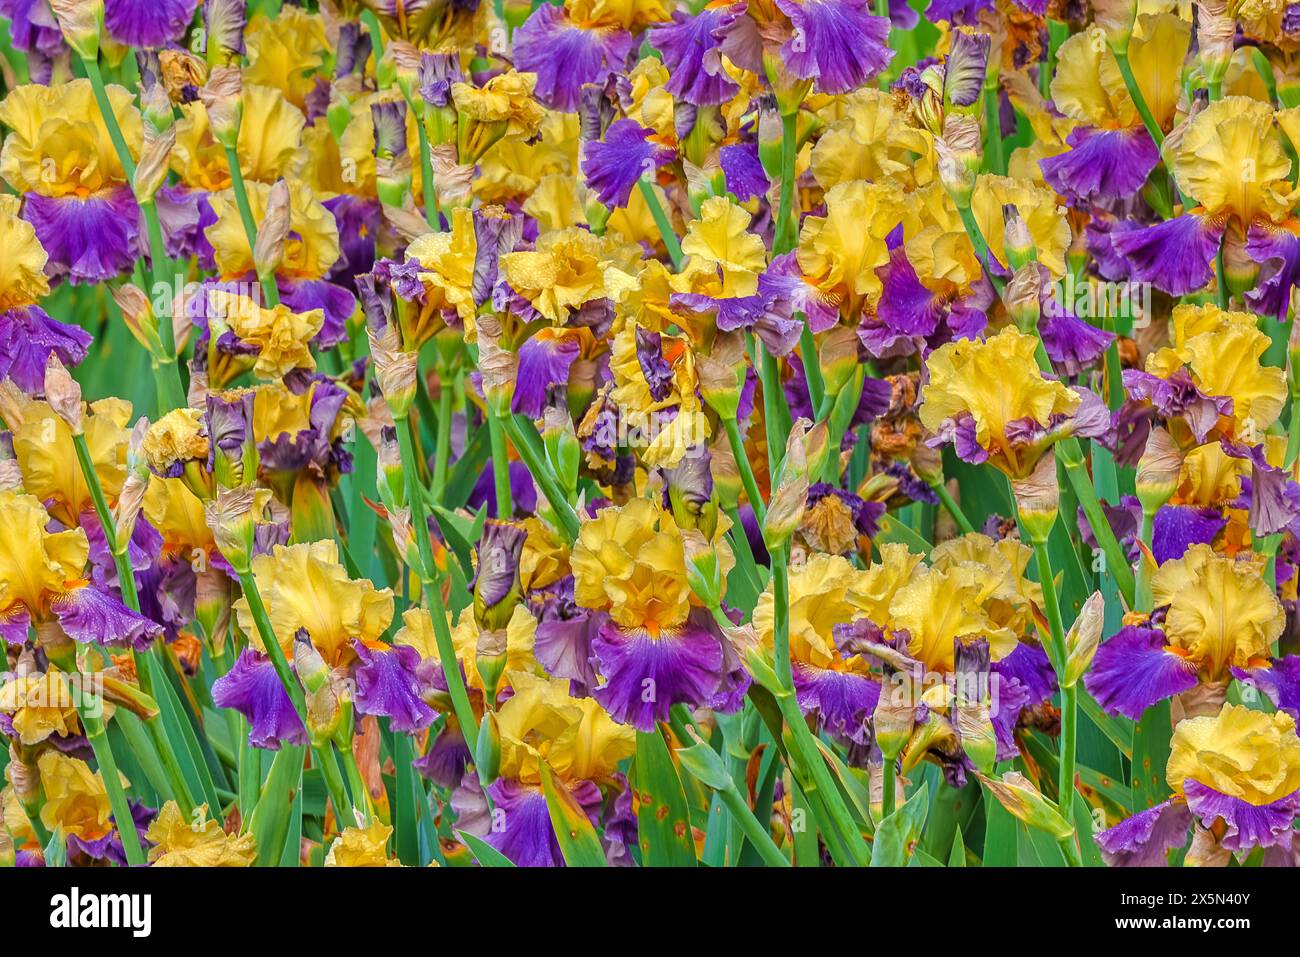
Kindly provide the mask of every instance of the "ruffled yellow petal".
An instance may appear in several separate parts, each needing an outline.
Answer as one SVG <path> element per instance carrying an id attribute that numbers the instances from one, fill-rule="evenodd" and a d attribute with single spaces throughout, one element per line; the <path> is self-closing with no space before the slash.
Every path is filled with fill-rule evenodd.
<path id="1" fill-rule="evenodd" d="M 286 173 L 297 158 L 301 146 L 305 120 L 301 111 L 286 100 L 280 89 L 246 83 L 242 89 L 243 115 L 237 145 L 241 171 L 246 180 L 271 184 Z M 206 109 L 199 100 L 182 107 L 184 116 L 176 122 L 177 138 L 171 157 L 171 168 L 187 186 L 210 191 L 219 191 L 230 186 L 229 166 L 223 148 L 211 134 Z"/>
<path id="2" fill-rule="evenodd" d="M 284 245 L 284 259 L 276 275 L 314 279 L 323 278 L 339 258 L 339 233 L 334 217 L 305 185 L 290 179 L 290 234 Z M 232 189 L 210 195 L 210 203 L 218 221 L 206 229 L 206 236 L 213 247 L 217 267 L 223 279 L 235 279 L 255 271 L 252 255 Z M 271 187 L 264 183 L 247 183 L 248 200 L 255 223 L 260 224 L 264 217 Z"/>
<path id="3" fill-rule="evenodd" d="M 1293 717 L 1283 712 L 1268 714 L 1225 703 L 1218 715 L 1197 717 L 1180 722 L 1175 729 L 1166 770 L 1167 780 L 1176 793 L 1183 793 L 1186 780 L 1193 780 L 1226 795 L 1260 807 L 1281 799 L 1300 789 L 1300 744 Z"/>
<path id="4" fill-rule="evenodd" d="M 298 7 L 285 6 L 275 18 L 261 16 L 253 18 L 246 29 L 245 38 L 249 62 L 244 71 L 245 82 L 276 88 L 295 106 L 303 108 L 316 83 L 315 76 L 325 64 L 325 53 L 330 47 L 322 19 Z"/>
<path id="5" fill-rule="evenodd" d="M 354 639 L 369 643 L 380 638 L 393 618 L 394 604 L 391 589 L 376 589 L 369 580 L 352 580 L 339 562 L 336 542 L 329 540 L 275 547 L 272 554 L 255 556 L 252 565 L 276 637 L 288 658 L 296 632 L 303 628 L 331 668 L 349 662 L 355 654 L 350 644 Z M 234 603 L 240 626 L 255 647 L 263 648 L 246 597 Z"/>
<path id="6" fill-rule="evenodd" d="M 1153 577 L 1152 590 L 1156 605 L 1169 605 L 1163 629 L 1171 644 L 1182 650 L 1213 678 L 1225 677 L 1229 667 L 1248 667 L 1253 659 L 1267 658 L 1285 623 L 1285 611 L 1262 577 L 1260 564 L 1252 560 L 1228 558 L 1215 553 L 1209 545 L 1193 544 L 1182 558 L 1164 563 Z"/>
<path id="7" fill-rule="evenodd" d="M 0 123 L 11 130 L 0 153 L 0 175 L 19 193 L 33 192 L 50 197 L 77 196 L 84 197 L 112 187 L 126 185 L 126 176 L 95 101 L 92 87 L 88 79 L 78 79 L 52 85 L 28 84 L 15 87 L 0 104 Z M 134 105 L 134 93 L 120 86 L 108 85 L 107 94 L 132 157 L 138 158 L 143 138 L 141 115 Z"/>
<path id="8" fill-rule="evenodd" d="M 1004 206 L 1013 205 L 1029 229 L 1039 261 L 1058 279 L 1065 273 L 1065 253 L 1071 242 L 1071 232 L 1062 207 L 1058 207 L 1055 193 L 1024 181 L 989 174 L 978 176 L 972 199 L 972 211 L 992 254 L 1002 263 L 1006 264 Z"/>
<path id="9" fill-rule="evenodd" d="M 17 196 L 0 194 L 0 248 L 6 253 L 0 261 L 0 313 L 34 304 L 49 293 L 49 284 L 44 272 L 48 256 L 36 236 L 34 227 L 20 216 L 21 203 Z"/>
<path id="10" fill-rule="evenodd" d="M 198 808 L 193 819 L 187 819 L 174 801 L 167 801 L 145 835 L 155 846 L 149 850 L 149 862 L 156 867 L 251 867 L 256 859 L 256 840 L 253 834 L 226 834 L 219 820 L 207 818 L 207 805 Z"/>
<path id="11" fill-rule="evenodd" d="M 1245 224 L 1263 216 L 1278 222 L 1290 209 L 1289 160 L 1268 104 L 1243 97 L 1229 97 L 1210 104 L 1189 123 L 1173 157 L 1171 168 L 1180 189 L 1192 197 L 1211 214 L 1226 213 L 1235 215 Z"/>
<path id="12" fill-rule="evenodd" d="M 44 401 L 30 403 L 24 414 L 24 421 L 13 431 L 13 444 L 26 490 L 48 504 L 51 515 L 67 526 L 77 526 L 79 514 L 93 509 L 91 494 L 80 469 L 69 427 Z M 127 427 L 133 412 L 129 402 L 113 398 L 92 403 L 84 422 L 85 438 L 95 470 L 110 504 L 115 501 L 125 480 L 125 463 L 128 440 Z"/>

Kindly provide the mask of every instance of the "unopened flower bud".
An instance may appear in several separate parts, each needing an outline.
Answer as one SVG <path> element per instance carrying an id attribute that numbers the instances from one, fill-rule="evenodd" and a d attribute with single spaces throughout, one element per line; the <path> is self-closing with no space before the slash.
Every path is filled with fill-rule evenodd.
<path id="1" fill-rule="evenodd" d="M 1032 473 L 1027 478 L 1013 479 L 1010 483 L 1018 514 L 1026 532 L 1032 542 L 1041 543 L 1046 541 L 1057 518 L 1059 507 L 1059 492 L 1054 451 L 1049 449 L 1040 458 Z"/>
<path id="2" fill-rule="evenodd" d="M 1111 48 L 1117 52 L 1127 51 L 1137 14 L 1138 8 L 1137 0 L 1092 0 L 1095 23 L 1102 29 Z"/>
<path id="3" fill-rule="evenodd" d="M 997 742 L 991 718 L 991 662 L 988 641 L 983 638 L 968 639 L 956 638 L 954 644 L 955 698 L 954 702 L 955 724 L 962 747 L 975 766 L 986 774 L 991 773 L 996 760 Z"/>
<path id="4" fill-rule="evenodd" d="M 1171 498 L 1178 486 L 1185 455 L 1165 428 L 1153 427 L 1148 436 L 1146 446 L 1137 466 L 1135 490 L 1144 511 L 1153 514 Z"/>
<path id="5" fill-rule="evenodd" d="M 806 445 L 809 422 L 801 417 L 794 424 L 787 442 L 785 454 L 770 505 L 767 510 L 763 531 L 764 538 L 769 550 L 774 550 L 784 545 L 798 528 L 806 508 L 809 485 L 809 468 Z"/>
<path id="6" fill-rule="evenodd" d="M 571 503 L 577 499 L 577 486 L 582 456 L 582 449 L 567 409 L 556 406 L 549 406 L 544 411 L 543 426 L 541 434 L 548 459 Z"/>
<path id="7" fill-rule="evenodd" d="M 716 545 L 708 540 L 703 533 L 696 529 L 681 529 L 686 565 L 686 574 L 688 585 L 706 608 L 720 607 L 726 575 L 734 561 L 728 547 L 720 542 Z"/>
<path id="8" fill-rule="evenodd" d="M 739 332 L 718 333 L 710 350 L 700 352 L 696 359 L 696 370 L 701 394 L 705 402 L 723 421 L 734 421 L 737 417 L 746 377 L 746 362 L 743 338 Z"/>
<path id="9" fill-rule="evenodd" d="M 104 0 L 50 0 L 50 5 L 66 42 L 81 59 L 91 61 L 98 59 L 100 41 L 103 31 L 105 15 Z"/>
<path id="10" fill-rule="evenodd" d="M 83 410 L 81 388 L 62 363 L 55 352 L 51 352 L 46 365 L 44 381 L 44 389 L 47 402 L 58 417 L 66 423 L 74 436 L 82 435 L 83 431 Z"/>
<path id="11" fill-rule="evenodd" d="M 1087 599 L 1065 637 L 1067 657 L 1061 682 L 1062 687 L 1069 688 L 1075 686 L 1089 667 L 1098 648 L 1104 623 L 1104 600 L 1100 592 L 1094 592 Z"/>
<path id="12" fill-rule="evenodd" d="M 999 780 L 983 774 L 976 774 L 984 786 L 1012 816 L 1032 827 L 1044 831 L 1059 841 L 1069 839 L 1075 830 L 1061 815 L 1055 805 L 1045 798 L 1028 778 L 1018 772 L 1007 772 Z"/>
<path id="13" fill-rule="evenodd" d="M 505 629 L 521 596 L 519 563 L 527 535 L 523 527 L 509 522 L 493 521 L 485 525 L 477 547 L 478 568 L 473 587 L 475 621 L 485 630 Z"/>
<path id="14" fill-rule="evenodd" d="M 854 373 L 859 365 L 859 343 L 858 330 L 846 326 L 835 326 L 824 334 L 817 354 L 823 377 L 826 396 L 836 396 L 853 379 Z"/>
<path id="15" fill-rule="evenodd" d="M 506 627 L 496 629 L 485 629 L 480 632 L 476 645 L 475 666 L 484 686 L 484 700 L 490 705 L 496 701 L 500 684 L 508 662 L 508 635 Z"/>
<path id="16" fill-rule="evenodd" d="M 895 760 L 903 750 L 911 737 L 915 724 L 918 701 L 918 692 L 909 672 L 897 670 L 886 662 L 879 700 L 871 718 L 874 741 L 887 762 Z"/>
<path id="17" fill-rule="evenodd" d="M 295 634 L 292 656 L 294 671 L 306 694 L 306 723 L 313 747 L 320 747 L 339 736 L 346 709 L 341 701 L 330 670 L 320 653 L 314 646 L 306 629 L 300 628 Z"/>
<path id="18" fill-rule="evenodd" d="M 254 551 L 256 528 L 271 497 L 271 490 L 252 486 L 217 489 L 215 498 L 205 503 L 205 521 L 212 532 L 219 550 L 237 574 L 245 574 L 249 572 Z"/>
<path id="19" fill-rule="evenodd" d="M 143 441 L 150 423 L 147 417 L 141 416 L 134 426 L 129 440 L 127 456 L 127 473 L 114 510 L 115 536 L 120 549 L 125 550 L 132 536 L 149 482 L 149 468 L 143 452 Z"/>
<path id="20" fill-rule="evenodd" d="M 205 0 L 204 10 L 208 63 L 215 67 L 224 67 L 241 62 L 245 51 L 244 37 L 247 19 L 246 0 Z"/>
<path id="21" fill-rule="evenodd" d="M 419 354 L 394 348 L 396 335 L 377 335 L 372 327 L 368 327 L 371 353 L 374 369 L 374 376 L 395 420 L 400 420 L 406 416 L 415 397 L 417 387 L 418 363 Z"/>
<path id="22" fill-rule="evenodd" d="M 168 174 L 171 155 L 176 139 L 177 131 L 174 125 L 159 131 L 154 130 L 150 124 L 146 123 L 143 148 L 132 183 L 133 192 L 138 202 L 152 201 L 158 190 L 165 182 Z"/>
<path id="23" fill-rule="evenodd" d="M 1004 304 L 1010 317 L 1020 331 L 1028 335 L 1035 335 L 1041 314 L 1042 275 L 1039 264 L 1035 262 L 1028 262 L 1018 268 L 1004 289 L 1002 295 Z"/>
<path id="24" fill-rule="evenodd" d="M 243 114 L 242 79 L 240 68 L 235 66 L 222 66 L 212 70 L 205 85 L 199 89 L 198 94 L 207 112 L 210 131 L 219 144 L 228 149 L 236 149 Z"/>
<path id="25" fill-rule="evenodd" d="M 158 321 L 149 299 L 139 287 L 131 283 L 124 283 L 110 290 L 112 296 L 121 311 L 124 321 L 133 338 L 156 359 L 163 358 L 163 350 L 158 329 Z"/>

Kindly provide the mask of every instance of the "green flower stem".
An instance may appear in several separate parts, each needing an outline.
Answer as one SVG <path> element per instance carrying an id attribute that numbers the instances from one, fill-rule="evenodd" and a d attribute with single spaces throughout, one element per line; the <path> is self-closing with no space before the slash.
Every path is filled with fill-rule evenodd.
<path id="1" fill-rule="evenodd" d="M 232 188 L 243 227 L 249 246 L 251 259 L 255 251 L 258 227 L 253 215 L 236 149 L 226 146 L 225 153 L 232 183 Z M 281 303 L 274 276 L 258 276 L 267 306 L 273 308 Z M 255 270 L 257 265 L 254 259 Z"/>
<path id="2" fill-rule="evenodd" d="M 1148 133 L 1158 148 L 1163 146 L 1164 134 L 1150 110 L 1140 89 L 1130 63 L 1127 50 L 1116 49 L 1112 45 L 1112 50 L 1118 65 L 1125 86 Z"/>
<path id="3" fill-rule="evenodd" d="M 129 866 L 142 866 L 145 862 L 145 857 L 135 825 L 128 800 L 122 785 L 117 765 L 102 716 L 78 705 L 78 713 L 96 759 L 102 780 L 108 796 L 113 815 Z"/>
<path id="4" fill-rule="evenodd" d="M 750 581 L 756 594 L 761 593 L 765 585 L 747 536 L 737 507 L 733 506 L 725 510 L 732 523 L 731 534 L 733 552 L 736 558 L 738 566 Z"/>
<path id="5" fill-rule="evenodd" d="M 1066 23 L 1048 18 L 1046 22 L 1048 30 L 1048 45 L 1046 62 L 1040 66 L 1039 81 L 1040 94 L 1046 99 L 1051 99 L 1051 80 L 1056 76 L 1056 70 L 1058 51 L 1063 39 L 1069 35 L 1069 27 Z"/>
<path id="6" fill-rule="evenodd" d="M 502 521 L 508 521 L 514 512 L 512 501 L 508 454 L 506 444 L 504 416 L 489 411 L 486 417 L 489 432 L 497 518 Z"/>
<path id="7" fill-rule="evenodd" d="M 351 747 L 345 747 L 335 741 L 335 746 L 343 766 L 352 795 L 353 803 L 362 810 L 367 820 L 374 820 L 375 812 L 369 791 L 361 774 Z"/>
<path id="8" fill-rule="evenodd" d="M 411 520 L 420 556 L 421 567 L 418 571 L 432 623 L 441 666 L 453 705 L 454 712 L 466 742 L 472 750 L 478 734 L 478 724 L 471 705 L 447 621 L 447 613 L 442 597 L 440 585 L 436 578 L 436 569 L 431 540 L 414 462 L 414 439 L 410 418 L 408 414 L 401 419 L 398 430 L 399 448 L 406 478 L 407 498 L 411 513 Z"/>
<path id="9" fill-rule="evenodd" d="M 1152 611 L 1153 603 L 1151 573 L 1151 564 L 1143 553 L 1139 558 L 1135 597 L 1135 611 Z M 1143 508 L 1139 535 L 1143 544 L 1150 548 L 1152 543 L 1154 519 L 1157 508 Z"/>
<path id="10" fill-rule="evenodd" d="M 1108 564 L 1107 570 L 1114 578 L 1124 600 L 1129 608 L 1134 608 L 1135 584 L 1133 573 L 1108 521 L 1105 517 L 1101 504 L 1087 471 L 1081 447 L 1076 437 L 1068 437 L 1057 444 L 1058 459 L 1065 468 L 1066 475 Z"/>
<path id="11" fill-rule="evenodd" d="M 770 475 L 775 475 L 780 459 L 784 454 L 785 444 L 792 428 L 791 416 L 781 383 L 779 363 L 777 357 L 757 340 L 754 346 L 760 354 L 758 370 L 763 389 L 763 402 Z"/>
<path id="12" fill-rule="evenodd" d="M 159 416 L 187 404 L 177 362 L 173 328 L 170 316 L 159 317 L 157 328 L 162 355 L 158 357 L 156 385 Z M 139 203 L 145 222 L 150 245 L 151 270 L 154 286 L 165 285 L 172 293 L 173 264 L 167 255 L 159 216 L 155 202 L 151 199 Z"/>
<path id="13" fill-rule="evenodd" d="M 1290 472 L 1300 454 L 1300 404 L 1293 401 L 1292 406 L 1292 420 L 1288 428 L 1288 440 L 1285 452 L 1284 468 Z"/>
<path id="14" fill-rule="evenodd" d="M 580 527 L 579 518 L 567 499 L 558 479 L 542 451 L 541 441 L 531 420 L 519 415 L 512 415 L 501 420 L 521 459 L 540 486 L 568 543 L 572 545 L 577 539 Z"/>
<path id="15" fill-rule="evenodd" d="M 307 712 L 303 689 L 291 669 L 272 627 L 256 580 L 251 571 L 237 571 L 241 587 L 265 650 L 303 725 L 307 727 Z M 356 826 L 353 810 L 329 746 L 321 748 L 313 747 L 312 751 L 321 770 L 337 819 L 346 827 Z"/>
<path id="16" fill-rule="evenodd" d="M 675 270 L 681 271 L 684 259 L 680 243 L 667 214 L 654 191 L 651 182 L 643 177 L 637 184 L 659 231 Z"/>
<path id="17" fill-rule="evenodd" d="M 797 122 L 798 116 L 797 112 L 782 115 L 781 168 L 781 177 L 778 212 L 773 239 L 773 255 L 780 255 L 793 249 L 797 241 L 799 225 L 797 211 L 794 211 L 796 163 L 798 149 L 797 138 Z"/>
<path id="18" fill-rule="evenodd" d="M 37 781 L 37 792 L 31 800 L 20 799 L 20 804 L 43 852 L 50 842 L 52 835 L 41 818 L 40 812 L 46 801 L 43 785 Z M 39 772 L 36 773 L 39 780 Z"/>
<path id="19" fill-rule="evenodd" d="M 478 738 L 478 725 L 459 664 L 447 619 L 447 612 L 438 583 L 431 578 L 422 579 L 422 587 L 426 595 L 441 666 L 452 701 L 454 713 L 468 747 L 473 751 Z M 480 779 L 486 787 L 487 782 L 484 778 L 484 769 L 479 768 Z"/>
<path id="20" fill-rule="evenodd" d="M 747 497 L 758 521 L 760 530 L 765 520 L 766 508 L 761 495 L 739 431 L 738 423 L 733 419 L 725 419 L 722 423 L 726 432 Z"/>
<path id="21" fill-rule="evenodd" d="M 974 532 L 975 528 L 967 517 L 959 504 L 953 497 L 943 480 L 941 475 L 928 483 L 946 509 L 957 524 L 963 534 L 969 534 Z"/>
<path id="22" fill-rule="evenodd" d="M 985 274 L 993 285 L 996 291 L 1001 292 L 1005 285 L 1005 281 L 991 270 L 990 265 L 992 258 L 988 245 L 974 217 L 968 201 L 964 204 L 955 202 L 966 233 L 972 244 L 975 253 L 984 270 Z"/>
<path id="23" fill-rule="evenodd" d="M 824 803 L 830 823 L 841 840 L 855 865 L 864 866 L 870 861 L 870 854 L 862 835 L 830 772 L 797 702 L 794 690 L 781 690 L 775 697 L 786 724 L 790 730 L 789 742 L 793 753 L 811 778 L 812 788 Z"/>
<path id="24" fill-rule="evenodd" d="M 312 754 L 321 773 L 331 802 L 335 808 L 336 821 L 344 828 L 357 826 L 357 822 L 333 749 L 327 745 L 323 747 L 312 747 Z"/>
<path id="25" fill-rule="evenodd" d="M 998 87 L 995 82 L 984 84 L 981 96 L 985 115 L 985 127 L 986 143 L 985 156 L 987 168 L 992 172 L 1002 176 L 1006 172 L 1005 146 L 1000 126 Z"/>
<path id="26" fill-rule="evenodd" d="M 803 324 L 800 336 L 800 352 L 809 392 L 811 407 L 815 410 L 821 410 L 825 396 L 825 386 L 814 336 L 803 314 L 798 314 Z"/>
<path id="27" fill-rule="evenodd" d="M 892 756 L 886 756 L 883 761 L 882 770 L 882 806 L 881 817 L 882 821 L 894 813 L 896 800 L 896 758 Z"/>
<path id="28" fill-rule="evenodd" d="M 441 230 L 441 217 L 439 211 L 431 157 L 430 142 L 423 123 L 417 120 L 416 125 L 418 135 L 421 165 L 422 188 L 425 217 L 434 233 Z"/>
<path id="29" fill-rule="evenodd" d="M 91 85 L 96 103 L 119 161 L 122 166 L 129 185 L 133 179 L 136 171 L 136 165 L 107 94 L 104 80 L 97 59 L 82 58 L 81 61 Z"/>
<path id="30" fill-rule="evenodd" d="M 765 864 L 776 867 L 791 867 L 790 862 L 773 840 L 768 830 L 764 827 L 739 791 L 734 781 L 729 779 L 725 787 L 716 791 L 719 797 L 730 813 L 732 819 L 738 826 Z"/>
<path id="31" fill-rule="evenodd" d="M 127 551 L 130 542 L 118 543 L 115 523 L 90 453 L 84 434 L 73 435 L 73 442 L 82 476 L 87 486 L 109 550 L 113 557 L 123 601 L 131 610 L 139 612 L 140 608 L 134 573 Z M 158 759 L 164 769 L 172 791 L 171 795 L 186 814 L 193 809 L 194 804 L 175 752 L 161 722 L 157 718 L 144 722 Z M 161 696 L 154 696 L 150 658 L 156 654 L 156 647 L 143 652 L 144 662 L 137 662 L 136 675 L 142 691 L 156 700 Z M 169 701 L 165 698 L 158 703 L 160 709 L 169 707 Z"/>
<path id="32" fill-rule="evenodd" d="M 789 641 L 789 610 L 788 545 L 770 549 L 774 605 L 774 624 L 773 641 L 776 676 L 782 688 L 792 693 L 794 688 L 793 671 Z"/>
<path id="33" fill-rule="evenodd" d="M 1073 807 L 1078 712 L 1077 687 L 1065 688 L 1063 679 L 1068 654 L 1058 598 L 1046 538 L 1032 541 L 1050 634 L 1049 658 L 1062 686 L 1060 757 L 1058 796 L 1060 810 L 1065 820 L 1073 825 Z"/>
<path id="34" fill-rule="evenodd" d="M 437 430 L 431 491 L 435 502 L 441 503 L 446 484 L 450 452 L 451 426 L 453 411 L 454 391 L 451 384 L 451 375 L 447 374 L 440 374 L 440 381 L 437 418 Z"/>

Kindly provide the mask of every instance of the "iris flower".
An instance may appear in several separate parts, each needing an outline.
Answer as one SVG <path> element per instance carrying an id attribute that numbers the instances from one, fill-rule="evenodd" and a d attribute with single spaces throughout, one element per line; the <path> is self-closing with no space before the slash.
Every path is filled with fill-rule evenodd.
<path id="1" fill-rule="evenodd" d="M 131 268 L 140 251 L 140 212 L 95 101 L 90 80 L 77 79 L 53 86 L 26 85 L 15 88 L 0 104 L 0 119 L 11 131 L 0 154 L 0 176 L 25 199 L 25 215 L 49 257 L 48 272 L 76 283 L 94 283 L 112 279 Z M 143 137 L 142 121 L 129 90 L 111 85 L 106 92 L 133 158 L 138 157 Z"/>

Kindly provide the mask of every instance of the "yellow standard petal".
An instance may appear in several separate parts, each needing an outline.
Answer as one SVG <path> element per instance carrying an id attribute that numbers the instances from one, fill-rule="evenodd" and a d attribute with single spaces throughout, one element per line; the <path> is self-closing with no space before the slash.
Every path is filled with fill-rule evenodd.
<path id="1" fill-rule="evenodd" d="M 1166 773 L 1168 782 L 1177 794 L 1183 793 L 1186 781 L 1193 780 L 1224 794 L 1257 806 L 1266 805 L 1290 795 L 1300 788 L 1300 742 L 1293 717 L 1283 712 L 1267 714 L 1226 702 L 1218 715 L 1198 717 L 1182 721 L 1175 728 Z"/>
<path id="2" fill-rule="evenodd" d="M 1198 664 L 1212 680 L 1227 676 L 1229 667 L 1249 667 L 1252 661 L 1268 657 L 1285 624 L 1285 611 L 1262 577 L 1260 564 L 1251 558 L 1233 559 L 1218 554 L 1208 545 L 1197 543 L 1181 558 L 1164 563 L 1153 577 L 1152 590 L 1156 605 L 1169 605 L 1163 629 L 1170 642 Z"/>

